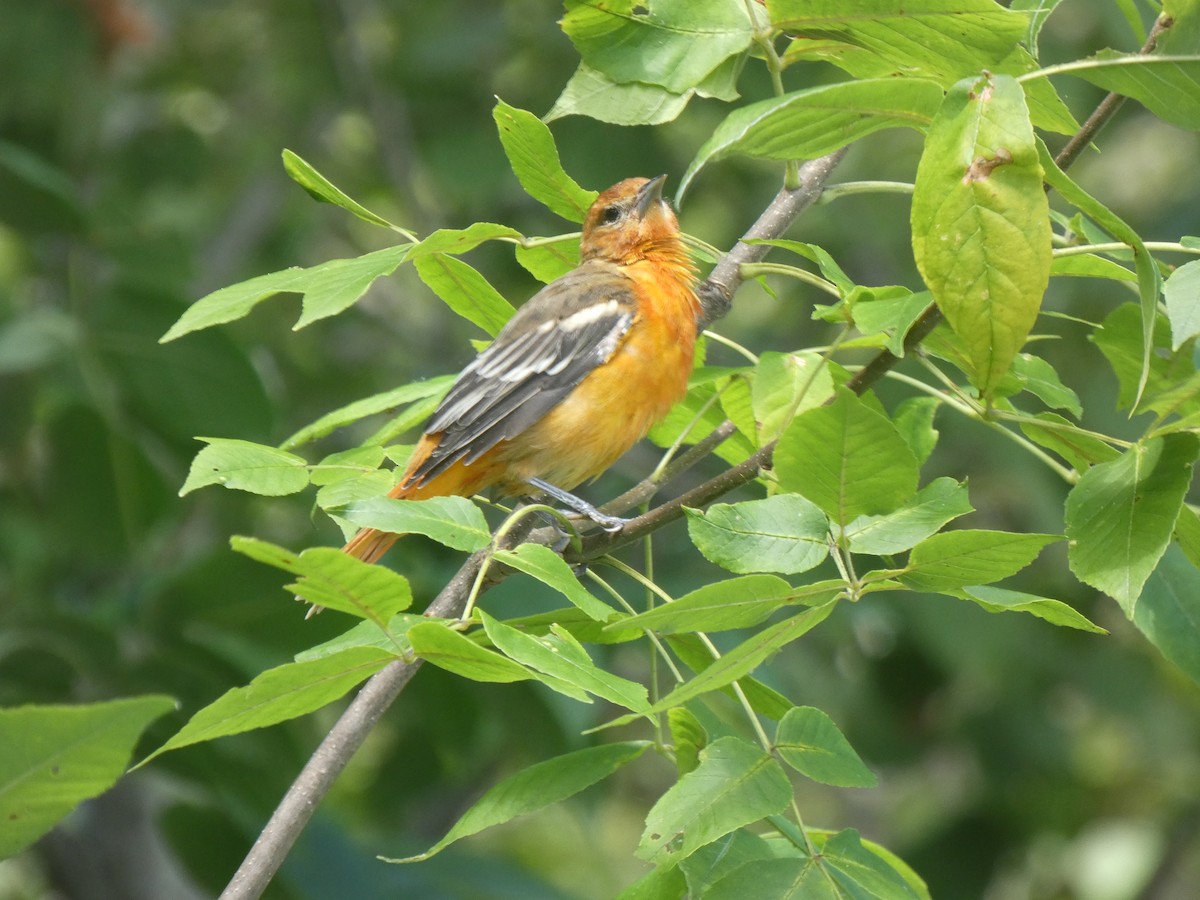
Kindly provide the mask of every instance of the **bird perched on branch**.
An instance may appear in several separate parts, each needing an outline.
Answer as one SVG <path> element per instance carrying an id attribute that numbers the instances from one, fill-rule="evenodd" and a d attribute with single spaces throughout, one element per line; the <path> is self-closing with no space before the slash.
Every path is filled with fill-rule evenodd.
<path id="1" fill-rule="evenodd" d="M 674 212 L 661 195 L 665 177 L 627 179 L 602 192 L 590 207 L 583 224 L 580 265 L 546 286 L 522 306 L 485 350 L 466 366 L 431 417 L 398 485 L 388 496 L 414 500 L 449 495 L 469 496 L 493 485 L 507 495 L 543 494 L 613 530 L 623 521 L 603 514 L 567 491 L 605 471 L 655 424 L 686 392 L 701 308 L 694 291 L 695 272 L 684 247 Z M 352 556 L 374 563 L 399 536 L 364 527 L 343 549 Z"/>

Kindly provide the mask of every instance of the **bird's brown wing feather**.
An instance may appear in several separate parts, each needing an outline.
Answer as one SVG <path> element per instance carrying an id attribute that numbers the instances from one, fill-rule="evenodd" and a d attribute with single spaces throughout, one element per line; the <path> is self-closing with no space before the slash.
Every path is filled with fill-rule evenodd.
<path id="1" fill-rule="evenodd" d="M 546 286 L 522 306 L 489 347 L 464 369 L 425 427 L 427 434 L 440 435 L 437 446 L 406 479 L 408 486 L 436 476 L 460 460 L 470 464 L 500 442 L 513 439 L 542 418 L 593 370 L 611 359 L 634 321 L 636 306 L 631 281 L 614 265 L 596 262 L 583 265 Z"/>

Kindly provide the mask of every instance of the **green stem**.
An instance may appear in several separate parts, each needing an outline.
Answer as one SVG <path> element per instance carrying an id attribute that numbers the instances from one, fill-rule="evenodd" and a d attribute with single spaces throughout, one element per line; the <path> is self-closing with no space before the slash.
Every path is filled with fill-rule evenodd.
<path id="1" fill-rule="evenodd" d="M 911 183 L 887 181 L 857 181 L 837 184 L 825 188 L 817 202 L 818 205 L 825 204 L 844 196 L 868 193 L 885 193 L 912 194 L 915 186 Z"/>
<path id="2" fill-rule="evenodd" d="M 743 263 L 739 268 L 739 274 L 745 280 L 762 275 L 773 274 L 786 276 L 809 284 L 836 298 L 841 300 L 841 293 L 834 284 L 819 276 L 798 267 L 777 263 L 759 262 L 755 263 Z"/>

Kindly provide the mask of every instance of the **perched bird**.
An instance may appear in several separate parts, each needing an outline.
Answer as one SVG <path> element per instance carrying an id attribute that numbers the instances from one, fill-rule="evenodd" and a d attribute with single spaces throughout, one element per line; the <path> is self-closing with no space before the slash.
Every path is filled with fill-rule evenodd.
<path id="1" fill-rule="evenodd" d="M 547 285 L 522 306 L 485 350 L 466 366 L 431 417 L 399 483 L 388 496 L 414 500 L 449 495 L 469 496 L 491 486 L 508 495 L 544 494 L 612 529 L 622 521 L 602 514 L 567 491 L 604 471 L 650 430 L 686 392 L 701 309 L 694 291 L 695 273 L 682 241 L 676 216 L 661 194 L 665 177 L 627 179 L 602 192 L 588 210 L 583 226 L 579 266 Z M 365 527 L 345 545 L 345 553 L 374 563 L 399 536 Z"/>

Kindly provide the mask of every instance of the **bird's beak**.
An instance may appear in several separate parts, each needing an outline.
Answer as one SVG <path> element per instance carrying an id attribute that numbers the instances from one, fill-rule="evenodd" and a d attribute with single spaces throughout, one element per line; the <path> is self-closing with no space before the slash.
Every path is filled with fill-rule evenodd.
<path id="1" fill-rule="evenodd" d="M 663 201 L 662 190 L 667 176 L 663 174 L 650 180 L 640 188 L 637 194 L 635 207 L 639 218 L 644 218 L 651 207 Z"/>

